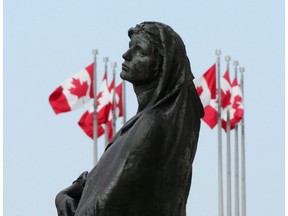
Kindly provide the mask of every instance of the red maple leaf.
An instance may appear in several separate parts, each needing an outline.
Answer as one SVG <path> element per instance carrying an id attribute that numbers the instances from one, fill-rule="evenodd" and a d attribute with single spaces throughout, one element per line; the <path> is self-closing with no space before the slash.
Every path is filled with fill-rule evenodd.
<path id="1" fill-rule="evenodd" d="M 103 94 L 103 92 L 101 90 L 97 95 L 97 100 L 101 98 Z"/>
<path id="2" fill-rule="evenodd" d="M 237 109 L 239 106 L 239 102 L 243 101 L 242 100 L 242 98 L 238 95 L 234 97 L 234 101 L 232 107 L 233 109 Z"/>
<path id="3" fill-rule="evenodd" d="M 78 99 L 84 96 L 86 96 L 88 88 L 88 86 L 87 81 L 86 81 L 81 84 L 80 80 L 77 78 L 72 78 L 72 82 L 71 83 L 75 86 L 69 89 L 70 93 L 77 96 L 78 98 Z"/>
<path id="4" fill-rule="evenodd" d="M 231 99 L 231 93 L 232 92 L 228 91 L 225 92 L 221 90 L 221 97 L 222 105 L 221 103 L 222 108 L 225 108 L 232 103 L 230 101 Z"/>
<path id="5" fill-rule="evenodd" d="M 200 87 L 196 87 L 198 88 L 196 89 L 199 97 L 202 93 L 203 91 L 203 89 L 201 85 Z"/>
<path id="6" fill-rule="evenodd" d="M 97 106 L 99 106 L 101 104 L 99 100 L 102 96 L 103 94 L 102 90 L 101 92 L 98 93 L 97 98 Z"/>

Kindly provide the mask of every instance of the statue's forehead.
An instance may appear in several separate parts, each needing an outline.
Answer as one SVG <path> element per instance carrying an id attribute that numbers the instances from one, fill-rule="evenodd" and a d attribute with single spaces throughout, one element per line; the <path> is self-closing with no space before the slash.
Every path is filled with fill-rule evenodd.
<path id="1" fill-rule="evenodd" d="M 134 34 L 136 35 L 132 35 L 132 36 L 129 43 L 130 47 L 132 45 L 147 46 L 147 47 L 149 46 L 150 48 L 151 44 L 151 43 L 149 39 L 142 34 Z"/>

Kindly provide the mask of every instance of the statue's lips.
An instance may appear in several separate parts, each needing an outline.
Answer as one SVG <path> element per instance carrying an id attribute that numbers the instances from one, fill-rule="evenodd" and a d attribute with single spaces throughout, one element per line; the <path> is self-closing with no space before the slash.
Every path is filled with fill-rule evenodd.
<path id="1" fill-rule="evenodd" d="M 123 63 L 122 66 L 122 70 L 128 72 L 130 71 L 130 68 L 126 65 Z"/>

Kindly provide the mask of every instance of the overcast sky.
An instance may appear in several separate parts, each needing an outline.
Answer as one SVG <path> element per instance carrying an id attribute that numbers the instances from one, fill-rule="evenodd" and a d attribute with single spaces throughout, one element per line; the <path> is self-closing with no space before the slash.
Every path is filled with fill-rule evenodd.
<path id="1" fill-rule="evenodd" d="M 231 1 L 226 0 L 188 1 L 155 1 L 151 0 L 141 1 L 125 0 L 121 1 L 65 0 L 61 1 L 51 0 L 4 0 L 3 62 L 4 72 L 3 117 L 4 133 L 3 137 L 4 175 L 4 216 L 47 216 L 56 215 L 54 200 L 57 193 L 69 185 L 85 170 L 90 171 L 93 163 L 92 140 L 83 133 L 77 124 L 79 119 L 88 106 L 69 113 L 55 115 L 48 102 L 49 95 L 65 80 L 92 62 L 92 49 L 99 49 L 98 62 L 99 85 L 102 78 L 104 69 L 103 58 L 109 56 L 109 82 L 112 76 L 111 61 L 117 62 L 117 84 L 121 81 L 119 75 L 123 60 L 121 56 L 127 50 L 129 39 L 126 33 L 128 29 L 143 21 L 158 21 L 169 25 L 183 38 L 194 76 L 199 77 L 216 61 L 215 49 L 222 49 L 221 66 L 221 74 L 225 71 L 225 56 L 230 54 L 232 61 L 238 60 L 241 66 L 245 67 L 245 100 L 247 207 L 247 215 L 263 216 L 284 215 L 284 54 L 284 0 L 253 0 Z M 218 215 L 217 153 L 217 127 L 213 131 L 203 122 L 197 152 L 193 167 L 192 185 L 187 206 L 187 216 L 195 215 L 199 216 Z M 137 103 L 131 84 L 127 84 L 127 114 L 129 119 L 136 113 Z M 226 147 L 225 134 L 223 130 L 223 171 L 226 170 Z M 99 158 L 104 151 L 104 140 L 99 138 Z M 232 211 L 234 211 L 234 175 L 232 179 Z M 226 176 L 224 171 L 223 181 L 226 188 Z M 234 147 L 232 143 L 232 160 L 234 160 Z M 118 130 L 121 126 L 120 118 L 117 123 Z M 224 189 L 224 200 L 226 200 L 226 189 Z M 234 173 L 234 161 L 232 167 L 232 176 Z M 223 207 L 226 213 L 226 201 Z"/>

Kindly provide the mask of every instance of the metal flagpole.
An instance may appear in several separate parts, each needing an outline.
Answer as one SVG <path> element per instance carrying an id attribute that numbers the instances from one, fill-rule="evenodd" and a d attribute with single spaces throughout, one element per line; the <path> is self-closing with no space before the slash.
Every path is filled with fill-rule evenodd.
<path id="1" fill-rule="evenodd" d="M 231 152 L 230 135 L 230 108 L 228 108 L 227 111 L 227 123 L 226 127 L 227 143 L 227 216 L 231 216 Z M 227 62 L 227 71 L 229 75 L 229 61 L 231 60 L 230 56 L 226 56 L 225 59 Z"/>
<path id="2" fill-rule="evenodd" d="M 93 73 L 94 83 L 93 87 L 94 93 L 94 104 L 93 109 L 94 107 L 93 116 L 93 153 L 93 164 L 94 166 L 97 164 L 98 158 L 97 142 L 98 134 L 98 130 L 97 113 L 97 74 L 96 70 L 97 62 L 97 58 L 98 50 L 96 49 L 92 51 L 92 53 L 94 57 L 94 68 Z"/>
<path id="3" fill-rule="evenodd" d="M 126 122 L 126 91 L 125 82 L 123 79 L 122 84 L 122 100 L 123 116 L 123 124 L 127 123 Z"/>
<path id="4" fill-rule="evenodd" d="M 116 102 L 115 104 L 116 98 L 115 99 L 116 95 L 116 79 L 115 81 L 116 76 L 116 72 L 115 68 L 117 67 L 117 63 L 116 62 L 112 62 L 111 65 L 113 69 L 113 77 L 114 83 L 113 96 L 112 107 L 113 105 L 112 114 L 113 118 L 112 119 L 113 135 L 113 137 L 116 131 Z"/>
<path id="5" fill-rule="evenodd" d="M 108 69 L 107 64 L 109 60 L 109 59 L 108 57 L 104 57 L 103 60 L 103 61 L 105 65 L 105 72 L 103 73 L 106 73 L 106 78 L 107 76 L 106 83 L 107 87 L 108 85 Z M 108 144 L 108 125 L 106 122 L 105 127 L 105 146 L 109 145 Z"/>
<path id="6" fill-rule="evenodd" d="M 221 50 L 219 49 L 217 50 L 216 51 L 216 57 L 217 55 L 216 61 L 217 81 L 217 85 L 218 91 L 217 92 L 218 98 L 217 96 L 218 104 L 218 216 L 223 216 L 223 181 L 222 162 L 222 143 L 221 124 L 221 94 L 220 75 L 220 60 Z"/>
<path id="7" fill-rule="evenodd" d="M 241 207 L 242 212 L 242 216 L 246 216 L 246 180 L 245 161 L 245 140 L 244 115 L 245 115 L 244 113 L 241 122 L 241 178 L 241 183 L 242 188 L 241 186 L 242 197 L 241 195 L 242 201 L 242 209 Z M 241 73 L 241 84 L 240 84 L 242 92 L 242 101 L 244 107 L 244 75 L 245 69 L 244 67 L 240 67 L 239 69 Z"/>
<path id="8" fill-rule="evenodd" d="M 236 124 L 235 127 L 235 162 L 235 216 L 239 216 L 239 152 L 238 135 L 238 124 Z M 235 79 L 237 80 L 237 66 L 239 65 L 238 61 L 235 61 L 233 62 L 234 66 Z"/>

